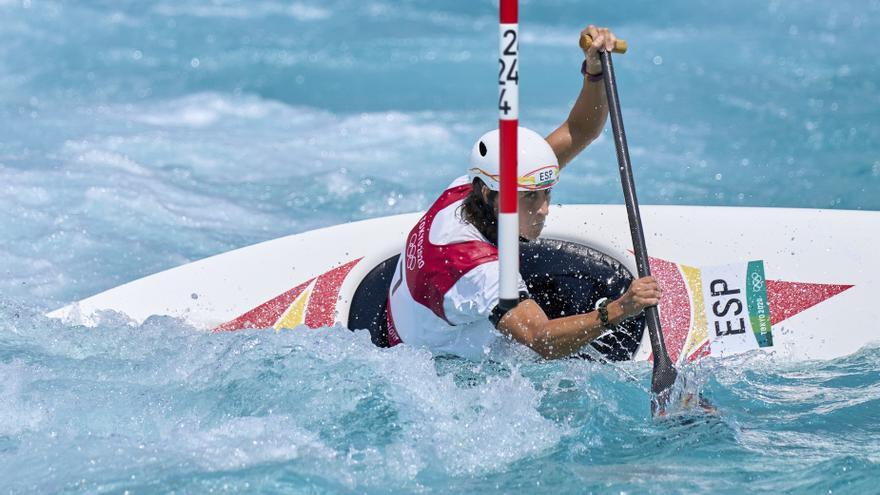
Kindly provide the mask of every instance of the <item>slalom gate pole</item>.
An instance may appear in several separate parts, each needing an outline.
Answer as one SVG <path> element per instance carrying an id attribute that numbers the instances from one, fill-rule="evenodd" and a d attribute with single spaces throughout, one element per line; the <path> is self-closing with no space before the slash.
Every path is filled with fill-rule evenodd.
<path id="1" fill-rule="evenodd" d="M 498 239 L 500 278 L 500 297 L 499 306 L 503 313 L 515 307 L 518 301 L 519 245 L 518 210 L 517 200 L 518 162 L 518 35 L 518 0 L 500 0 L 499 60 L 500 66 L 498 83 L 499 89 L 500 177 L 500 188 L 498 230 Z"/>
<path id="2" fill-rule="evenodd" d="M 623 123 L 611 54 L 603 50 L 600 53 L 604 74 L 604 80 L 621 179 L 639 277 L 650 276 L 650 265 L 640 215 L 634 180 Z M 657 307 L 653 306 L 645 310 L 646 318 L 653 355 L 652 392 L 652 413 L 663 415 L 669 401 L 671 389 L 675 382 L 678 374 L 666 350 Z"/>

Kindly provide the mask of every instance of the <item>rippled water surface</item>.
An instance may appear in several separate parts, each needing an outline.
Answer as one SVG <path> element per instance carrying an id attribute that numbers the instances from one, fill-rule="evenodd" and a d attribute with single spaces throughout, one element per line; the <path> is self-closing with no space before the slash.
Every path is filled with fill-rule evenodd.
<path id="1" fill-rule="evenodd" d="M 880 472 L 880 347 L 830 362 L 780 363 L 759 355 L 704 363 L 688 371 L 722 414 L 663 424 L 651 421 L 646 401 L 650 370 L 646 365 L 607 366 L 586 362 L 476 364 L 440 359 L 403 347 L 383 351 L 341 327 L 313 332 L 204 334 L 168 318 L 154 317 L 135 329 L 110 317 L 95 329 L 66 326 L 41 316 L 48 310 L 142 276 L 237 247 L 318 227 L 426 208 L 450 179 L 462 173 L 473 138 L 496 124 L 496 4 L 485 1 L 76 1 L 0 0 L 0 239 L 0 489 L 3 493 L 330 492 L 669 493 L 872 493 Z M 625 1 L 607 5 L 569 0 L 521 1 L 521 122 L 547 133 L 565 117 L 580 85 L 577 33 L 586 23 L 608 24 L 631 44 L 631 52 L 614 60 L 642 203 L 880 209 L 880 76 L 874 37 L 880 25 L 880 1 Z M 605 135 L 569 166 L 553 200 L 564 203 L 620 203 L 613 143 Z"/>

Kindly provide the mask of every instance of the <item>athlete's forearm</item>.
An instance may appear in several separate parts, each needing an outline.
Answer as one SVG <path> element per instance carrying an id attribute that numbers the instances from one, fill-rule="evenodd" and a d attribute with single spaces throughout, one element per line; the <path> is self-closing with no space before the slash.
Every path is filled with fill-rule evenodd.
<path id="1" fill-rule="evenodd" d="M 504 334 L 525 345 L 547 359 L 566 357 L 576 353 L 587 344 L 608 331 L 603 325 L 597 311 L 550 320 L 535 301 L 527 299 L 508 312 L 498 321 L 497 329 Z M 626 310 L 620 299 L 607 304 L 609 323 L 615 325 L 627 318 Z"/>
<path id="2" fill-rule="evenodd" d="M 591 81 L 589 77 L 585 76 L 581 91 L 568 117 L 569 126 L 572 136 L 573 148 L 577 149 L 577 154 L 601 134 L 606 122 L 608 113 L 607 99 L 603 80 Z"/>
<path id="3" fill-rule="evenodd" d="M 607 101 L 603 80 L 591 81 L 588 76 L 584 76 L 583 85 L 566 121 L 547 138 L 556 153 L 560 166 L 563 167 L 580 153 L 585 147 L 599 136 L 604 128 L 608 113 Z"/>
<path id="4" fill-rule="evenodd" d="M 578 351 L 586 345 L 607 332 L 601 320 L 597 310 L 589 313 L 558 318 L 546 321 L 540 330 L 536 332 L 531 347 L 545 358 L 552 359 L 570 356 Z M 616 324 L 625 319 L 621 306 L 616 302 L 612 302 L 607 306 L 609 313 L 609 320 L 610 324 Z"/>

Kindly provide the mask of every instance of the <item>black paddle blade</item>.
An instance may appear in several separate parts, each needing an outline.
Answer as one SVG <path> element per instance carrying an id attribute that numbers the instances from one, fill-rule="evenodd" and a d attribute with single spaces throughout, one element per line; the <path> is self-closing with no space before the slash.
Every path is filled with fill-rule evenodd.
<path id="1" fill-rule="evenodd" d="M 652 401 L 652 414 L 655 420 L 659 420 L 666 421 L 673 420 L 681 424 L 687 424 L 700 417 L 720 416 L 720 414 L 717 408 L 699 392 L 684 392 L 678 391 L 678 393 L 668 395 L 668 402 L 665 409 L 660 409 L 658 404 Z"/>
<path id="2" fill-rule="evenodd" d="M 664 416 L 669 405 L 673 390 L 678 374 L 676 370 L 671 363 L 665 360 L 658 360 L 655 356 L 655 364 L 652 376 L 652 385 L 651 389 L 652 393 L 651 404 L 651 408 L 652 416 Z"/>

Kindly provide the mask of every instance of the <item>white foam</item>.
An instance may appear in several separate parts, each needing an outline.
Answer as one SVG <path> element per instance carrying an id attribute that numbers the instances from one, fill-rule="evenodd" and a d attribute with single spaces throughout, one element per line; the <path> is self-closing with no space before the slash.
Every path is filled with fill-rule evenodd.
<path id="1" fill-rule="evenodd" d="M 579 30 L 553 28 L 545 26 L 529 26 L 528 29 L 523 29 L 520 34 L 521 42 L 525 45 L 560 47 L 577 47 Z"/>
<path id="2" fill-rule="evenodd" d="M 141 176 L 151 176 L 151 171 L 123 154 L 105 150 L 91 148 L 91 144 L 87 142 L 72 142 L 68 141 L 65 145 L 66 151 L 76 153 L 77 150 L 81 152 L 77 154 L 76 161 L 91 166 L 105 166 L 118 169 L 130 174 Z"/>
<path id="3" fill-rule="evenodd" d="M 33 405 L 26 399 L 30 394 L 26 389 L 27 385 L 38 379 L 45 378 L 45 373 L 43 369 L 26 363 L 18 358 L 13 358 L 9 363 L 0 363 L 0 374 L 3 378 L 0 382 L 0 401 L 3 405 L 3 412 L 0 416 L 0 436 L 9 435 L 18 435 L 26 431 L 37 430 L 48 417 L 39 403 Z"/>
<path id="4" fill-rule="evenodd" d="M 168 432 L 168 439 L 174 441 L 182 441 L 178 446 L 182 447 L 198 464 L 207 469 L 218 470 L 239 469 L 268 462 L 288 461 L 305 457 L 326 462 L 334 457 L 335 452 L 321 442 L 317 434 L 304 429 L 291 417 L 284 415 L 270 415 L 257 417 L 235 417 L 227 419 L 217 426 L 203 430 L 199 429 L 197 423 L 179 422 L 180 427 Z"/>
<path id="5" fill-rule="evenodd" d="M 278 15 L 288 16 L 302 22 L 324 20 L 332 16 L 331 11 L 314 4 L 302 2 L 295 2 L 289 5 L 282 3 L 268 3 L 233 5 L 217 3 L 209 4 L 189 4 L 174 2 L 160 4 L 152 8 L 157 14 L 168 16 L 191 16 L 213 18 L 211 17 L 246 19 L 259 18 Z"/>
<path id="6" fill-rule="evenodd" d="M 138 110 L 133 116 L 134 120 L 161 127 L 179 126 L 190 127 L 206 127 L 216 123 L 227 117 L 232 117 L 244 119 L 261 119 L 272 113 L 276 113 L 283 107 L 278 103 L 251 98 L 238 98 L 231 100 L 218 94 L 210 93 L 201 93 L 164 103 L 155 108 Z"/>
<path id="7" fill-rule="evenodd" d="M 540 453 L 552 447 L 561 439 L 563 431 L 561 427 L 541 415 L 538 408 L 542 394 L 535 389 L 533 384 L 515 369 L 508 377 L 492 377 L 484 384 L 467 388 L 456 385 L 451 374 L 438 376 L 433 358 L 427 351 L 414 349 L 404 345 L 371 356 L 370 363 L 390 384 L 389 395 L 397 405 L 404 431 L 401 436 L 409 444 L 420 445 L 417 452 L 401 447 L 395 454 L 405 457 L 416 466 L 428 464 L 453 474 L 475 474 L 504 469 L 514 462 Z"/>
<path id="8" fill-rule="evenodd" d="M 301 2 L 294 2 L 288 9 L 288 14 L 298 20 L 303 21 L 323 20 L 328 18 L 332 15 L 329 10 L 313 5 L 306 4 Z"/>

